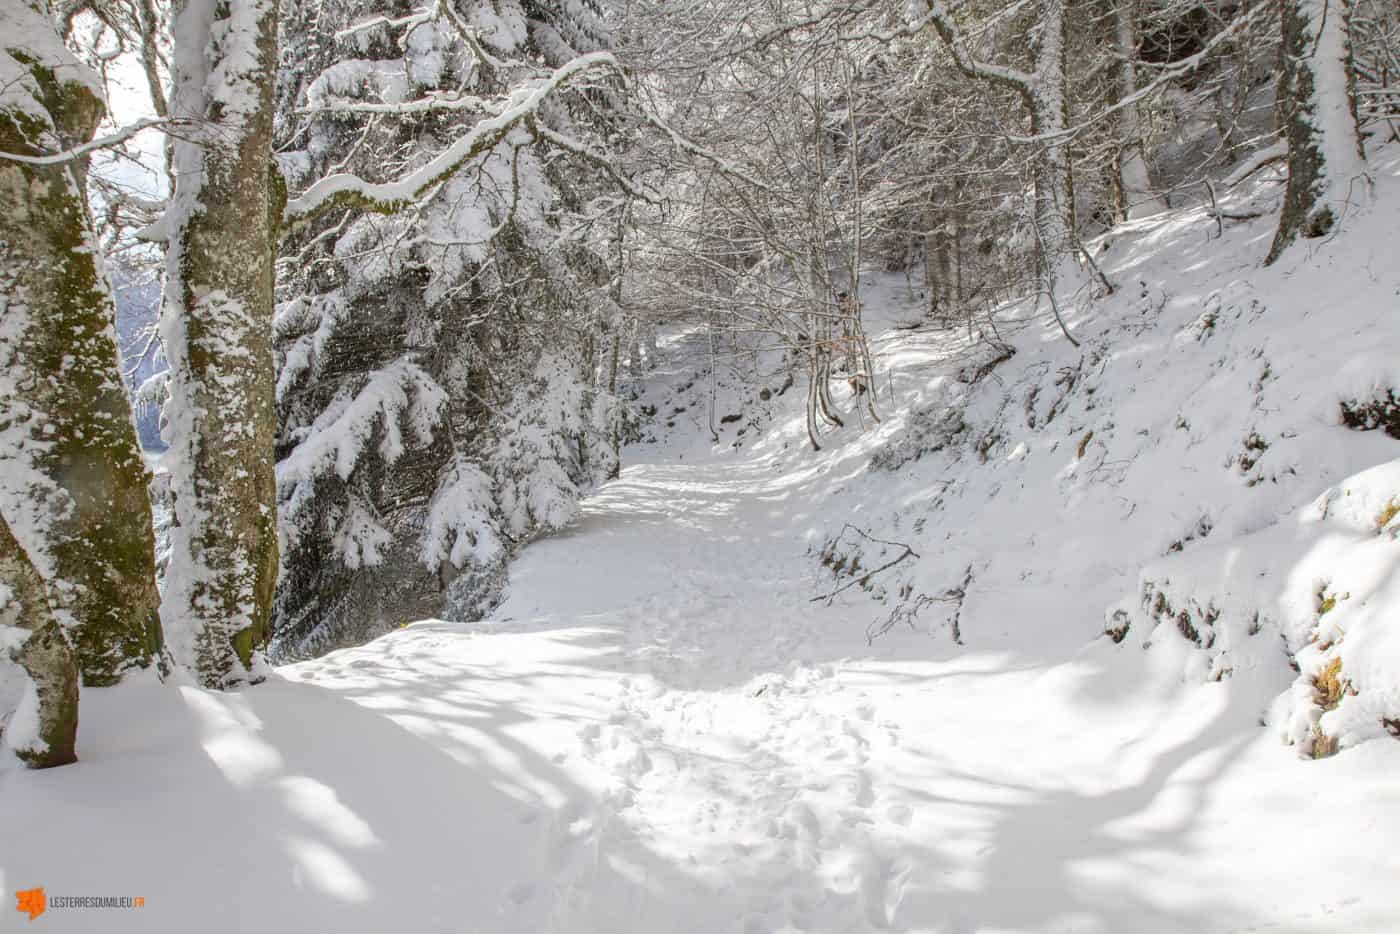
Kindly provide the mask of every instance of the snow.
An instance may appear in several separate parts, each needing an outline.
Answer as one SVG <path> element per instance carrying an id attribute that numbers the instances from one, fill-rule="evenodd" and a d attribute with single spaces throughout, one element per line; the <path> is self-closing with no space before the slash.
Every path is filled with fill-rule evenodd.
<path id="1" fill-rule="evenodd" d="M 343 393 L 318 416 L 293 452 L 276 465 L 279 487 L 313 482 L 318 476 L 334 473 L 343 480 L 348 478 L 366 445 L 378 434 L 380 453 L 386 463 L 393 464 L 406 449 L 401 424 L 410 425 L 414 437 L 420 445 L 430 444 L 446 403 L 446 394 L 421 367 L 402 358 L 371 375 L 355 394 Z"/>
<path id="2" fill-rule="evenodd" d="M 49 747 L 40 734 L 39 700 L 36 684 L 31 680 L 26 679 L 19 703 L 4 726 L 3 736 L 6 748 L 13 751 L 40 754 L 46 752 Z"/>
<path id="3" fill-rule="evenodd" d="M 0 887 L 141 893 L 145 909 L 102 914 L 103 930 L 555 931 L 648 934 L 665 931 L 1154 932 L 1390 932 L 1400 914 L 1400 799 L 1393 789 L 1400 747 L 1377 723 L 1399 712 L 1395 517 L 1379 521 L 1400 485 L 1400 448 L 1395 439 L 1338 425 L 1338 400 L 1396 383 L 1383 349 L 1396 341 L 1395 211 L 1357 214 L 1336 238 L 1261 269 L 1273 218 L 1217 228 L 1201 206 L 1139 220 L 1090 245 L 1120 291 L 1089 309 L 1064 305 L 1084 347 L 1073 349 L 1042 316 L 1004 325 L 1017 354 L 971 382 L 990 356 L 946 331 L 896 329 L 923 301 L 898 277 L 869 274 L 862 299 L 878 358 L 880 425 L 829 432 L 819 454 L 806 446 L 800 387 L 768 393 L 719 373 L 711 441 L 706 334 L 673 329 L 642 400 L 659 411 L 618 479 L 601 487 L 562 533 L 532 543 L 512 566 L 507 599 L 481 624 L 417 621 L 366 645 L 279 669 L 260 687 L 224 694 L 138 676 L 118 687 L 86 691 L 78 764 L 42 773 L 0 769 Z M 832 542 L 878 567 L 881 544 L 841 533 L 847 522 L 918 553 L 862 589 L 812 602 L 841 579 L 819 557 Z M 1141 602 L 1147 582 L 1179 608 L 1215 606 L 1213 642 L 1191 640 Z M 1310 678 L 1334 656 L 1357 691 L 1318 710 Z M 900 605 L 904 589 L 932 600 L 871 642 L 870 627 Z M 1393 152 L 1374 162 L 1381 205 L 1400 197 L 1400 168 Z M 1314 723 L 1341 744 L 1332 758 L 1303 758 Z M 1276 183 L 1259 181 L 1229 199 L 1276 197 Z M 1118 608 L 1130 622 L 1119 643 L 1102 634 Z M 776 388 L 784 375 L 760 354 L 761 379 Z M 1325 614 L 1314 600 L 1321 580 L 1338 598 Z M 487 481 L 464 473 L 469 495 Z"/>
<path id="4" fill-rule="evenodd" d="M 17 0 L 0 7 L 0 71 L 0 108 L 25 114 L 42 122 L 51 138 L 33 141 L 57 150 L 48 113 L 38 103 L 40 89 L 32 71 L 34 65 L 51 69 L 60 80 L 84 86 L 99 98 L 103 97 L 102 85 L 96 74 L 77 59 L 61 40 L 52 22 L 23 0 Z"/>
<path id="5" fill-rule="evenodd" d="M 372 94 L 386 104 L 395 105 L 402 103 L 408 97 L 409 85 L 404 71 L 399 62 L 358 59 L 349 59 L 334 63 L 323 71 L 308 87 L 306 92 L 308 104 L 313 108 L 328 108 L 344 103 L 343 99 L 365 96 Z"/>
<path id="6" fill-rule="evenodd" d="M 491 477 L 479 467 L 460 458 L 451 465 L 432 498 L 419 557 L 425 567 L 436 571 L 446 560 L 459 569 L 470 563 L 486 567 L 501 558 L 505 548 L 499 530 L 491 518 L 496 509 L 492 495 L 493 483 Z"/>
<path id="7" fill-rule="evenodd" d="M 357 498 L 352 498 L 347 514 L 338 527 L 332 541 L 337 553 L 346 566 L 352 569 L 375 566 L 383 562 L 383 551 L 392 543 L 392 534 L 381 525 L 372 508 Z"/>

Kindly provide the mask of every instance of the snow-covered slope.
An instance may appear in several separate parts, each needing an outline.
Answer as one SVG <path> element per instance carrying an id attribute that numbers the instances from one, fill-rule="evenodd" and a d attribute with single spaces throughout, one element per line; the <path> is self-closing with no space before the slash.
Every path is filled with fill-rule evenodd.
<path id="1" fill-rule="evenodd" d="M 1094 244 L 1098 262 L 1118 288 L 1115 295 L 1070 319 L 1078 348 L 1044 322 L 1001 328 L 1015 354 L 973 347 L 952 367 L 946 335 L 900 342 L 888 354 L 895 405 L 912 407 L 871 433 L 847 439 L 837 462 L 876 465 L 831 496 L 822 554 L 837 584 L 852 581 L 910 547 L 918 556 L 869 579 L 873 632 L 895 639 L 907 628 L 974 649 L 1024 651 L 1079 646 L 1106 630 L 1118 647 L 1089 646 L 1111 666 L 1161 665 L 1189 680 L 1248 679 L 1268 694 L 1293 683 L 1266 718 L 1271 732 L 1316 757 L 1400 732 L 1400 637 L 1393 569 L 1400 558 L 1400 408 L 1394 396 L 1400 385 L 1400 271 L 1394 266 L 1400 219 L 1392 208 L 1356 215 L 1340 237 L 1296 249 L 1271 269 L 1258 265 L 1273 216 L 1220 229 L 1198 208 L 1131 225 Z M 1382 207 L 1400 195 L 1394 150 L 1377 164 Z M 873 546 L 861 533 L 898 545 Z"/>
<path id="2" fill-rule="evenodd" d="M 568 532 L 530 546 L 513 568 L 506 602 L 484 624 L 415 623 L 370 644 L 279 670 L 267 684 L 233 695 L 144 682 L 86 694 L 78 765 L 42 773 L 0 771 L 0 888 L 143 895 L 144 909 L 52 912 L 39 920 L 58 929 L 170 931 L 771 932 L 1391 932 L 1400 916 L 1400 797 L 1394 793 L 1400 746 L 1384 733 L 1400 685 L 1388 496 L 1400 482 L 1394 438 L 1341 426 L 1340 407 L 1395 387 L 1400 183 L 1393 160 L 1378 167 L 1381 209 L 1347 220 L 1342 236 L 1262 270 L 1270 219 L 1216 228 L 1198 209 L 1139 223 L 1094 246 L 1120 292 L 1071 318 L 1079 349 L 1039 321 L 1002 331 L 1017 352 L 999 363 L 947 332 L 886 330 L 875 341 L 883 367 L 880 426 L 851 424 L 812 453 L 801 422 L 801 388 L 718 380 L 712 441 L 705 342 L 679 333 L 642 401 L 657 413 L 620 479 L 602 488 Z M 864 299 L 872 321 L 901 322 L 918 302 L 901 280 L 875 280 Z M 1308 759 L 1318 735 L 1340 743 L 1336 756 Z"/>

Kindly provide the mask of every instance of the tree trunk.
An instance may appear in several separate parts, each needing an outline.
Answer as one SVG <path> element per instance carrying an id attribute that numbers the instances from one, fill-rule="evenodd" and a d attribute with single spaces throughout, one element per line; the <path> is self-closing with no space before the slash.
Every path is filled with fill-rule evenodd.
<path id="1" fill-rule="evenodd" d="M 964 181 L 960 174 L 954 178 L 948 204 L 950 271 L 951 276 L 949 293 L 951 309 L 962 318 L 968 317 L 967 296 L 968 292 L 964 259 Z"/>
<path id="2" fill-rule="evenodd" d="M 1047 137 L 1035 163 L 1035 200 L 1033 221 L 1037 238 L 1038 292 L 1044 295 L 1063 334 L 1074 346 L 1078 343 L 1069 331 L 1061 313 L 1057 296 L 1059 264 L 1063 258 L 1073 255 L 1075 247 L 1072 178 L 1065 133 L 1067 122 L 1067 81 L 1065 51 L 1065 0 L 1040 0 L 1040 38 L 1036 54 L 1036 79 L 1033 91 L 1028 95 L 1034 135 Z"/>
<path id="3" fill-rule="evenodd" d="M 24 668 L 31 682 L 5 733 L 6 745 L 31 768 L 48 768 L 74 762 L 79 700 L 79 674 L 74 653 L 48 602 L 43 581 L 16 540 L 7 523 L 0 518 L 0 584 L 9 589 L 8 597 L 0 605 L 0 627 L 13 626 L 30 631 L 14 659 Z"/>
<path id="4" fill-rule="evenodd" d="M 615 411 L 612 418 L 612 445 L 614 457 L 614 465 L 608 474 L 608 480 L 620 477 L 623 419 L 623 407 L 615 402 Z M 616 330 L 613 335 L 609 368 L 608 392 L 616 400 L 621 336 Z"/>
<path id="5" fill-rule="evenodd" d="M 1040 33 L 1036 56 L 1036 87 L 1030 98 L 1033 136 L 1046 136 L 1035 162 L 1034 222 L 1036 226 L 1039 248 L 1039 262 L 1042 290 L 1053 291 L 1056 265 L 1060 257 L 1071 252 L 1071 234 L 1069 220 L 1072 212 L 1067 142 L 1063 135 L 1066 125 L 1065 19 L 1064 0 L 1040 0 Z"/>
<path id="6" fill-rule="evenodd" d="M 1134 220 L 1155 215 L 1166 210 L 1166 203 L 1154 191 L 1145 157 L 1141 113 L 1135 102 L 1118 110 L 1118 148 L 1116 156 L 1122 215 L 1125 219 Z M 1117 98 L 1121 102 L 1137 92 L 1136 57 L 1136 13 L 1134 0 L 1116 0 L 1113 11 L 1114 43 L 1117 62 Z"/>
<path id="7" fill-rule="evenodd" d="M 931 321 L 939 322 L 947 319 L 947 306 L 944 296 L 948 275 L 947 271 L 946 254 L 943 248 L 944 239 L 939 229 L 940 217 L 931 204 L 926 214 L 926 230 L 923 237 L 926 285 L 928 289 L 928 314 Z"/>
<path id="8" fill-rule="evenodd" d="M 118 362 L 112 297 L 96 249 L 85 193 L 85 166 L 81 159 L 40 166 L 4 160 L 0 166 L 0 507 L 15 541 L 42 580 L 56 621 L 70 632 L 86 685 L 115 684 L 126 670 L 150 666 L 161 647 L 148 476 L 138 445 Z M 41 4 L 7 4 L 0 22 L 0 150 L 33 158 L 88 142 L 103 112 L 95 78 L 64 48 Z M 28 45 L 9 46 L 23 36 Z"/>
<path id="9" fill-rule="evenodd" d="M 930 317 L 950 328 L 961 311 L 962 285 L 960 281 L 959 242 L 960 232 L 957 215 L 958 188 L 940 189 L 942 208 L 936 214 L 931 210 L 929 214 L 930 233 L 926 235 L 926 248 L 929 252 Z"/>
<path id="10" fill-rule="evenodd" d="M 226 687 L 255 680 L 255 653 L 265 641 L 278 565 L 274 473 L 274 392 L 271 336 L 274 250 L 284 194 L 271 157 L 277 14 L 274 0 L 183 0 L 176 13 L 173 112 L 206 121 L 204 131 L 176 143 L 167 286 L 161 329 L 171 367 L 170 430 L 175 522 L 166 603 L 172 652 L 209 687 Z"/>
<path id="11" fill-rule="evenodd" d="M 1266 263 L 1273 263 L 1299 235 L 1308 238 L 1323 237 L 1333 230 L 1348 207 L 1363 204 L 1369 194 L 1363 146 L 1357 123 L 1349 28 L 1350 8 L 1343 0 L 1284 0 L 1282 7 L 1282 65 L 1278 90 L 1279 118 L 1289 146 L 1289 178 L 1279 225 Z"/>

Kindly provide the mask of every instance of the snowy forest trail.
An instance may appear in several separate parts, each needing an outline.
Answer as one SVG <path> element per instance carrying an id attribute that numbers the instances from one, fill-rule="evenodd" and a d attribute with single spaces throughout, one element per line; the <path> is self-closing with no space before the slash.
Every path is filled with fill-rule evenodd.
<path id="1" fill-rule="evenodd" d="M 608 723 L 583 727 L 583 756 L 604 768 L 625 806 L 626 823 L 721 896 L 711 923 L 689 926 L 671 904 L 654 930 L 1250 930 L 1244 919 L 1270 917 L 1258 897 L 1279 898 L 1270 881 L 1318 869 L 1267 814 L 1304 808 L 1317 791 L 1276 788 L 1276 795 L 1298 795 L 1296 807 L 1226 782 L 1260 732 L 1207 687 L 1187 706 L 1174 678 L 1155 685 L 1107 668 L 1102 653 L 1067 645 L 1059 657 L 1030 658 L 1008 652 L 959 653 L 950 644 L 866 643 L 862 611 L 813 603 L 815 559 L 799 546 L 830 482 L 819 466 L 783 471 L 781 458 L 726 455 L 637 465 L 591 501 L 576 532 L 535 546 L 517 568 L 503 616 L 520 626 L 558 626 L 571 619 L 599 626 L 618 642 L 609 663 L 625 675 Z M 1330 929 L 1328 914 L 1344 905 L 1305 901 L 1260 930 Z M 1262 862 L 1257 854 L 1272 836 L 1279 842 Z M 1257 867 L 1256 891 L 1239 885 Z"/>
<path id="2" fill-rule="evenodd" d="M 1107 642 L 1044 655 L 967 649 L 913 635 L 867 642 L 868 605 L 811 602 L 825 588 L 808 544 L 841 463 L 766 445 L 722 450 L 703 443 L 646 453 L 592 498 L 570 531 L 529 546 L 513 568 L 508 598 L 490 621 L 470 627 L 419 623 L 383 641 L 285 671 L 378 707 L 382 684 L 401 683 L 412 700 L 390 718 L 437 745 L 449 734 L 470 763 L 495 765 L 519 812 L 519 832 L 482 840 L 494 871 L 505 870 L 494 914 L 468 907 L 472 930 L 609 931 L 1283 931 L 1386 930 L 1396 907 L 1361 898 L 1395 876 L 1394 861 L 1345 872 L 1299 841 L 1299 828 L 1325 825 L 1340 838 L 1365 832 L 1373 815 L 1327 802 L 1325 764 L 1301 785 L 1291 758 L 1257 728 L 1257 711 L 1214 685 L 1189 685 L 1113 663 Z M 508 726 L 459 719 L 472 709 L 512 712 Z M 1280 887 L 1284 878 L 1311 878 L 1316 889 Z M 1369 790 L 1353 787 L 1359 801 L 1376 800 L 1381 779 Z"/>
<path id="3" fill-rule="evenodd" d="M 1353 842 L 1400 825 L 1389 746 L 1370 742 L 1333 759 L 1303 764 L 1258 718 L 1280 684 L 1242 675 L 1218 684 L 1182 679 L 1180 664 L 1151 666 L 1107 640 L 1073 637 L 1080 625 L 1011 616 L 1006 607 L 1034 606 L 1035 590 L 1004 575 L 978 583 L 991 598 L 975 606 L 962 647 L 941 630 L 897 629 L 870 644 L 865 635 L 877 608 L 862 594 L 812 602 L 834 586 L 817 553 L 852 501 L 840 495 L 867 468 L 868 454 L 857 447 L 810 453 L 791 411 L 746 445 L 712 444 L 701 412 L 687 410 L 673 435 L 632 449 L 621 477 L 599 489 L 567 532 L 531 543 L 512 567 L 506 601 L 483 623 L 416 622 L 361 646 L 282 668 L 256 689 L 226 694 L 141 679 L 95 693 L 84 709 L 78 764 L 48 773 L 0 772 L 0 853 L 25 852 L 0 862 L 0 886 L 49 885 L 54 894 L 129 892 L 146 898 L 144 910 L 46 916 L 55 929 L 169 931 L 325 930 L 660 934 L 664 932 L 1055 932 L 1059 934 L 1394 931 L 1400 859 L 1390 846 L 1354 852 Z M 660 380 L 693 381 L 694 357 Z M 26 923 L 7 911 L 0 926 Z"/>
<path id="4" fill-rule="evenodd" d="M 1395 917 L 1395 855 L 1348 865 L 1336 855 L 1400 810 L 1386 771 L 1375 743 L 1305 771 L 1221 684 L 1189 684 L 1112 662 L 1107 640 L 1046 655 L 971 649 L 907 632 L 866 643 L 869 605 L 815 603 L 818 564 L 805 543 L 843 464 L 767 444 L 713 451 L 700 442 L 649 451 L 591 498 L 569 532 L 530 545 L 513 568 L 507 601 L 484 623 L 417 622 L 369 644 L 284 668 L 260 688 L 230 695 L 140 681 L 109 690 L 89 710 L 79 764 L 52 774 L 5 773 L 0 826 L 28 842 L 23 879 L 6 872 L 8 888 L 62 878 L 70 889 L 143 893 L 144 911 L 103 914 L 104 929 L 239 931 L 270 924 L 276 930 L 535 932 L 1069 932 L 1384 931 Z M 85 807 L 95 782 L 120 809 Z M 60 929 L 83 929 L 77 914 L 46 919 Z M 179 690 L 183 717 L 170 717 L 168 691 Z M 1328 786 L 1346 768 L 1347 798 Z"/>

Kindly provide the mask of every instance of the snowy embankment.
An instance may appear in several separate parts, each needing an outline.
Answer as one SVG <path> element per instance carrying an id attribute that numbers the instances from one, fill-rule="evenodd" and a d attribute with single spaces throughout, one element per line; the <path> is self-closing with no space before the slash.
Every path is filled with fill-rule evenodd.
<path id="1" fill-rule="evenodd" d="M 624 932 L 718 931 L 1387 932 L 1399 919 L 1400 745 L 1385 734 L 1400 682 L 1390 494 L 1400 495 L 1400 442 L 1342 426 L 1340 407 L 1379 399 L 1400 381 L 1394 362 L 1400 307 L 1400 185 L 1393 160 L 1380 168 L 1380 210 L 1347 220 L 1342 236 L 1261 270 L 1271 222 L 1227 224 L 1222 237 L 1199 209 L 1139 222 L 1094 247 L 1120 292 L 1071 320 L 1079 350 L 1041 323 L 1003 331 L 1018 351 L 970 383 L 992 360 L 942 332 L 889 330 L 880 336 L 882 424 L 833 434 L 820 454 L 806 448 L 800 396 L 773 373 L 766 394 L 720 379 L 712 444 L 705 356 L 682 334 L 647 392 L 660 440 L 634 448 L 623 476 L 588 501 L 577 525 L 524 551 L 494 620 L 475 625 L 418 622 L 365 646 L 278 670 L 269 683 L 234 695 L 146 682 L 86 693 L 78 765 L 41 773 L 0 771 L 0 888 L 144 896 L 142 910 L 50 912 L 38 921 L 57 929 Z M 900 281 L 877 280 L 864 298 L 871 318 L 893 322 L 917 303 Z M 914 554 L 829 601 L 811 601 L 903 553 Z M 1312 760 L 1318 736 L 1339 752 Z"/>

